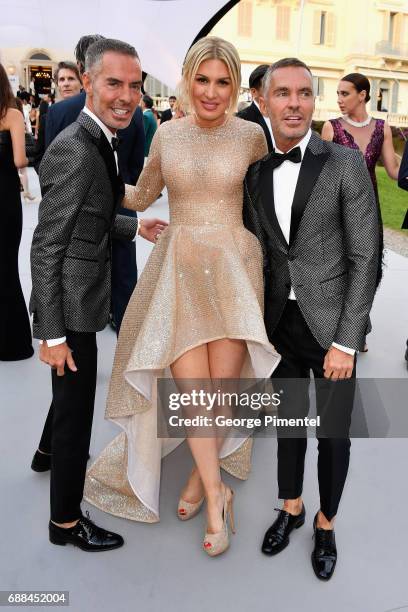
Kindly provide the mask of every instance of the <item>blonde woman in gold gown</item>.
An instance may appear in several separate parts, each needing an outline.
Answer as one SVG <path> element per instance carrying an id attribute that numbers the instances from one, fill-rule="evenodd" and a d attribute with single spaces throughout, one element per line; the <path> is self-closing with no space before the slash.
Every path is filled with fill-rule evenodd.
<path id="1" fill-rule="evenodd" d="M 240 85 L 240 61 L 235 47 L 222 39 L 211 37 L 198 41 L 190 50 L 183 69 L 182 90 L 191 112 L 177 121 L 166 122 L 155 134 L 147 163 L 135 188 L 127 185 L 124 206 L 142 212 L 157 199 L 164 186 L 168 188 L 170 225 L 160 234 L 131 299 L 122 324 L 116 352 L 105 416 L 124 430 L 102 453 L 88 472 L 84 498 L 109 513 L 135 520 L 154 522 L 159 521 L 160 460 L 180 443 L 181 439 L 158 439 L 157 434 L 156 382 L 158 378 L 171 376 L 178 381 L 249 378 L 268 378 L 281 359 L 268 340 L 263 322 L 263 285 L 262 252 L 258 239 L 244 228 L 242 218 L 243 182 L 248 166 L 267 154 L 267 145 L 261 127 L 234 116 Z M 222 553 L 229 545 L 227 517 L 231 518 L 232 492 L 221 480 L 220 466 L 242 480 L 248 476 L 252 438 L 215 437 L 187 437 L 195 466 L 181 494 L 177 512 L 181 520 L 192 518 L 206 501 L 207 526 L 202 548 L 211 556 Z"/>

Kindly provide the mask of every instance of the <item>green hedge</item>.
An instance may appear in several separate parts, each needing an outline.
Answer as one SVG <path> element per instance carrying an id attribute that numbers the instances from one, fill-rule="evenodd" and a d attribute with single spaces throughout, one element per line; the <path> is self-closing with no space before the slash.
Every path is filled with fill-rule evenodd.
<path id="1" fill-rule="evenodd" d="M 384 226 L 390 228 L 400 230 L 408 205 L 408 192 L 399 188 L 396 182 L 389 178 L 383 167 L 377 167 L 376 173 L 377 177 L 380 203 Z"/>

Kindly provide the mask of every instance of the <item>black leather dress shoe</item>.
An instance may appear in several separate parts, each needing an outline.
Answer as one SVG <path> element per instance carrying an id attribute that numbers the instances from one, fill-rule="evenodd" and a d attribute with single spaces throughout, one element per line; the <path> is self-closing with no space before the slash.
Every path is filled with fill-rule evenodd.
<path id="1" fill-rule="evenodd" d="M 262 552 L 267 555 L 274 555 L 282 551 L 289 543 L 289 535 L 293 529 L 301 527 L 304 523 L 306 514 L 305 507 L 303 504 L 301 513 L 295 516 L 281 509 L 276 509 L 279 513 L 277 518 L 275 521 L 265 534 L 262 546 Z"/>
<path id="2" fill-rule="evenodd" d="M 34 455 L 32 460 L 31 467 L 32 470 L 38 472 L 45 472 L 51 470 L 51 454 L 46 454 L 42 453 L 37 450 Z M 90 455 L 88 453 L 88 460 L 90 459 Z"/>
<path id="3" fill-rule="evenodd" d="M 332 577 L 336 565 L 337 557 L 337 553 L 334 530 L 327 530 L 316 527 L 317 516 L 316 514 L 313 524 L 315 544 L 314 549 L 311 556 L 313 568 L 316 576 L 321 580 L 327 581 Z"/>
<path id="4" fill-rule="evenodd" d="M 49 524 L 49 538 L 51 543 L 58 545 L 62 545 L 71 544 L 80 548 L 85 551 L 94 552 L 111 550 L 123 546 L 124 542 L 122 536 L 106 530 L 97 526 L 90 520 L 88 511 L 86 517 L 82 516 L 74 527 L 67 529 L 59 527 L 50 521 Z"/>
<path id="5" fill-rule="evenodd" d="M 51 454 L 46 454 L 42 453 L 37 450 L 34 455 L 32 460 L 31 467 L 32 470 L 38 472 L 44 472 L 50 470 L 51 464 Z"/>

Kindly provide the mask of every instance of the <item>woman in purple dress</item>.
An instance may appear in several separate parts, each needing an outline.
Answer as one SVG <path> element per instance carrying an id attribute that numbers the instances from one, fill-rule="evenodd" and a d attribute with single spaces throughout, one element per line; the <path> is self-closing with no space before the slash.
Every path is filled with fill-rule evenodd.
<path id="1" fill-rule="evenodd" d="M 399 163 L 394 150 L 391 129 L 387 122 L 381 119 L 375 119 L 367 114 L 366 105 L 370 98 L 370 84 L 368 79 L 360 73 L 352 73 L 343 77 L 339 83 L 337 91 L 338 104 L 343 117 L 326 121 L 322 130 L 322 138 L 353 149 L 359 149 L 363 155 L 371 178 L 377 202 L 380 222 L 379 227 L 380 255 L 377 274 L 377 287 L 382 277 L 383 230 L 375 170 L 377 162 L 381 158 L 386 171 L 391 179 L 398 180 Z"/>

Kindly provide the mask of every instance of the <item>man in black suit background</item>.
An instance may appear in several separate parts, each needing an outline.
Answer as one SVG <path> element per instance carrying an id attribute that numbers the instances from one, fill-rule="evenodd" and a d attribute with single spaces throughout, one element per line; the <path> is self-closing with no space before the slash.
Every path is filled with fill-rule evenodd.
<path id="1" fill-rule="evenodd" d="M 269 152 L 273 151 L 270 123 L 269 118 L 261 114 L 260 107 L 260 98 L 262 94 L 262 86 L 263 78 L 269 66 L 267 65 L 260 65 L 250 74 L 249 81 L 249 86 L 253 101 L 250 106 L 237 113 L 237 116 L 243 119 L 259 124 L 263 129 L 267 142 Z"/>
<path id="2" fill-rule="evenodd" d="M 177 100 L 176 96 L 173 95 L 169 97 L 169 102 L 170 108 L 163 111 L 160 118 L 160 125 L 161 125 L 165 122 L 172 119 L 173 117 L 173 111 L 175 104 Z"/>

